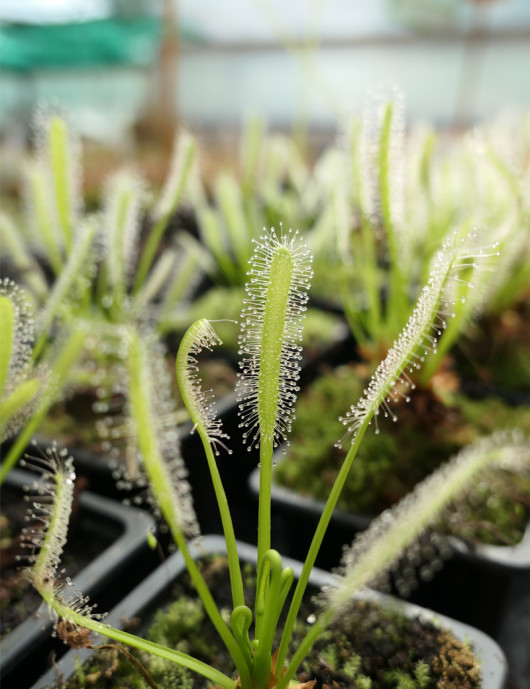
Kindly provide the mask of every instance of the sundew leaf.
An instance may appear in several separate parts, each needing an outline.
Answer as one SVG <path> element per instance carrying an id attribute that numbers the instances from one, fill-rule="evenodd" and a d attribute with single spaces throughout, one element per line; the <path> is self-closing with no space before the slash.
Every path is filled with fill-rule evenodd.
<path id="1" fill-rule="evenodd" d="M 461 237 L 456 230 L 446 240 L 433 261 L 430 276 L 407 323 L 384 359 L 374 373 L 363 396 L 340 420 L 347 428 L 347 433 L 337 445 L 341 445 L 346 437 L 353 441 L 358 431 L 375 418 L 376 433 L 379 433 L 378 418 L 381 408 L 384 416 L 398 420 L 388 404 L 401 398 L 409 401 L 408 391 L 416 388 L 409 375 L 420 369 L 427 356 L 436 354 L 438 340 L 447 326 L 448 320 L 454 318 L 456 306 L 454 284 L 471 284 L 459 277 L 465 271 L 472 271 L 477 265 L 479 258 L 493 255 L 475 246 L 478 234 L 474 231 Z"/>
<path id="2" fill-rule="evenodd" d="M 224 447 L 222 439 L 229 439 L 228 435 L 222 431 L 221 422 L 217 417 L 212 400 L 212 392 L 201 390 L 201 383 L 198 373 L 198 366 L 197 355 L 204 349 L 210 349 L 222 343 L 209 322 L 205 319 L 201 319 L 192 325 L 183 336 L 177 355 L 176 365 L 177 377 L 180 390 L 189 413 L 195 426 L 205 432 L 211 445 L 215 448 L 217 454 L 216 444 L 218 443 Z"/>
<path id="3" fill-rule="evenodd" d="M 259 446 L 260 438 L 277 443 L 285 439 L 290 429 L 294 403 L 299 389 L 298 384 L 302 333 L 310 280 L 312 276 L 312 257 L 306 245 L 299 237 L 297 232 L 277 233 L 273 228 L 256 242 L 254 254 L 250 262 L 249 279 L 246 286 L 247 295 L 241 315 L 240 354 L 244 355 L 236 391 L 240 402 L 239 413 L 244 431 L 243 437 L 250 450 L 254 446 Z"/>
<path id="4" fill-rule="evenodd" d="M 141 222 L 141 205 L 144 192 L 144 181 L 131 170 L 124 169 L 117 172 L 110 177 L 105 186 L 105 208 L 102 227 L 102 238 L 105 251 L 105 264 L 107 272 L 107 281 L 110 287 L 124 298 L 133 266 Z"/>
<path id="5" fill-rule="evenodd" d="M 95 264 L 94 241 L 96 237 L 96 222 L 94 218 L 88 218 L 80 232 L 67 262 L 59 278 L 56 282 L 45 307 L 39 314 L 36 326 L 37 333 L 41 338 L 35 349 L 39 350 L 48 334 L 55 317 L 64 309 L 68 310 L 89 285 L 89 279 Z"/>
<path id="6" fill-rule="evenodd" d="M 0 400 L 0 442 L 13 434 L 23 421 L 25 415 L 31 412 L 25 410 L 30 403 L 35 400 L 41 387 L 42 381 L 37 378 L 33 378 L 22 382 L 8 395 L 4 398 Z M 19 422 L 17 415 L 21 417 Z"/>
<path id="7" fill-rule="evenodd" d="M 0 283 L 0 396 L 11 393 L 18 383 L 25 379 L 29 365 L 33 336 L 33 318 L 25 292 L 12 280 L 5 278 Z"/>
<path id="8" fill-rule="evenodd" d="M 30 489 L 34 494 L 29 501 L 31 505 L 30 518 L 40 526 L 30 527 L 26 533 L 25 541 L 30 549 L 27 558 L 33 566 L 31 577 L 36 586 L 42 585 L 52 588 L 59 574 L 62 554 L 67 538 L 69 520 L 72 508 L 75 475 L 73 459 L 65 448 L 59 450 L 55 445 L 47 450 L 24 455 L 21 465 L 29 467 L 40 474 L 40 481 L 32 484 Z"/>
<path id="9" fill-rule="evenodd" d="M 21 231 L 22 228 L 15 224 L 10 217 L 5 214 L 0 212 L 0 242 L 4 250 L 13 262 L 15 267 L 32 294 L 38 299 L 39 303 L 43 303 L 49 294 L 49 290 L 41 267 L 30 252 L 26 237 L 24 237 Z"/>
<path id="10" fill-rule="evenodd" d="M 148 336 L 142 336 L 134 329 L 125 334 L 128 341 L 127 369 L 130 423 L 132 430 L 132 442 L 155 494 L 158 505 L 168 523 L 173 534 L 196 536 L 199 532 L 189 485 L 185 478 L 187 473 L 180 453 L 176 424 L 172 420 L 165 393 L 167 389 L 167 374 L 162 361 L 161 366 L 157 366 L 160 358 Z M 136 468 L 129 473 L 137 472 Z"/>
<path id="11" fill-rule="evenodd" d="M 44 222 L 43 228 L 48 227 L 46 231 L 46 245 L 56 263 L 60 251 L 63 246 L 68 254 L 74 246 L 83 205 L 82 191 L 81 141 L 74 128 L 70 126 L 65 115 L 56 108 L 40 108 L 35 115 L 36 166 L 33 176 L 33 184 L 38 183 L 35 190 L 41 198 L 39 204 L 39 214 Z"/>

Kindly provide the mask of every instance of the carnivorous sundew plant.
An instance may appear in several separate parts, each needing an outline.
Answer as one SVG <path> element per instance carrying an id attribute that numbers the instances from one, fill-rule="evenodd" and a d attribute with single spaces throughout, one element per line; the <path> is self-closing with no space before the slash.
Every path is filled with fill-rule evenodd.
<path id="1" fill-rule="evenodd" d="M 187 535 L 197 533 L 188 488 L 183 482 L 182 468 L 167 464 L 157 433 L 155 413 L 150 401 L 145 348 L 137 337 L 130 344 L 131 403 L 135 408 L 136 431 L 148 482 L 183 557 L 207 613 L 234 661 L 235 679 L 193 657 L 108 626 L 90 611 L 83 597 L 71 606 L 58 582 L 58 563 L 71 496 L 71 461 L 53 453 L 42 461 L 47 501 L 41 512 L 47 517 L 44 532 L 30 535 L 36 551 L 30 577 L 60 622 L 62 636 L 84 646 L 91 644 L 86 630 L 170 660 L 200 674 L 222 689 L 284 689 L 302 685 L 294 679 L 299 663 L 343 603 L 361 587 L 388 571 L 408 547 L 414 548 L 420 534 L 488 468 L 497 464 L 515 466 L 529 455 L 528 440 L 515 433 L 482 441 L 441 470 L 391 513 L 382 516 L 363 539 L 345 554 L 344 571 L 337 581 L 338 587 L 325 593 L 317 619 L 298 648 L 290 648 L 293 629 L 313 565 L 346 476 L 350 469 L 363 436 L 381 408 L 388 415 L 390 399 L 409 383 L 407 370 L 416 367 L 424 356 L 434 348 L 443 323 L 439 313 L 450 308 L 451 283 L 467 263 L 473 237 L 454 237 L 441 249 L 432 274 L 405 329 L 374 376 L 361 401 L 344 416 L 350 448 L 317 527 L 298 582 L 289 603 L 285 625 L 280 638 L 277 634 L 277 624 L 293 583 L 293 570 L 283 566 L 281 554 L 271 547 L 271 480 L 274 446 L 287 440 L 298 386 L 301 332 L 311 276 L 311 255 L 297 232 L 271 229 L 257 239 L 248 274 L 247 297 L 242 309 L 240 347 L 243 358 L 238 386 L 240 419 L 247 446 L 259 446 L 261 479 L 258 524 L 257 586 L 253 608 L 245 603 L 243 582 L 230 511 L 214 456 L 230 443 L 214 413 L 208 393 L 202 390 L 197 367 L 197 354 L 219 342 L 211 323 L 203 320 L 192 325 L 183 339 L 177 359 L 177 377 L 189 414 L 202 440 L 222 520 L 227 549 L 233 606 L 228 618 L 222 615 L 188 549 Z"/>
<path id="2" fill-rule="evenodd" d="M 23 190 L 24 214 L 14 219 L 0 213 L 1 255 L 7 255 L 34 308 L 34 333 L 33 360 L 49 359 L 56 396 L 43 396 L 38 410 L 23 427 L 3 464 L 1 478 L 16 461 L 36 430 L 44 431 L 50 408 L 66 384 L 75 389 L 84 388 L 92 399 L 85 414 L 91 422 L 89 410 L 101 415 L 99 424 L 93 424 L 92 434 L 97 440 L 100 429 L 107 436 L 101 439 L 104 445 L 108 438 L 107 421 L 117 424 L 118 413 L 124 428 L 133 423 L 126 415 L 129 386 L 120 384 L 127 377 L 122 374 L 129 355 L 127 346 L 135 340 L 127 334 L 132 330 L 150 331 L 162 347 L 161 331 L 168 331 L 167 317 L 188 301 L 201 274 L 197 247 L 180 234 L 170 239 L 167 231 L 182 201 L 196 149 L 194 140 L 185 132 L 178 132 L 170 170 L 163 187 L 150 208 L 147 182 L 133 169 L 121 169 L 106 180 L 100 209 L 95 213 L 86 209 L 82 193 L 82 143 L 65 116 L 55 110 L 43 108 L 35 116 L 35 153 L 26 161 Z M 102 415 L 115 401 L 115 414 Z M 134 462 L 132 458 L 127 465 L 134 474 Z"/>

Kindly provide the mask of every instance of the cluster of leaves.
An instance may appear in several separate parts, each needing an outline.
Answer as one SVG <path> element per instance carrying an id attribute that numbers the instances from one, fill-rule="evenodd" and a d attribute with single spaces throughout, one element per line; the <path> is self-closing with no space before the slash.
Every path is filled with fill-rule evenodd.
<path id="1" fill-rule="evenodd" d="M 369 584 L 381 585 L 396 570 L 403 555 L 414 560 L 421 556 L 422 534 L 438 521 L 449 505 L 466 497 L 477 478 L 498 465 L 515 471 L 528 463 L 530 447 L 523 433 L 499 435 L 475 443 L 427 479 L 391 511 L 380 516 L 345 552 L 336 587 L 322 591 L 319 612 L 289 660 L 294 628 L 313 567 L 328 526 L 365 433 L 380 411 L 388 410 L 387 398 L 396 394 L 397 384 L 407 384 L 405 370 L 434 338 L 430 334 L 435 328 L 452 276 L 466 266 L 466 242 L 447 243 L 438 253 L 434 270 L 398 340 L 378 368 L 359 402 L 351 407 L 343 419 L 352 442 L 332 486 L 290 602 L 286 602 L 295 576 L 290 566 L 283 566 L 281 555 L 271 547 L 271 486 L 274 447 L 288 439 L 298 387 L 301 333 L 311 276 L 311 255 L 297 233 L 278 234 L 273 230 L 261 236 L 252 257 L 241 318 L 241 372 L 237 388 L 244 442 L 260 449 L 260 495 L 258 513 L 257 581 L 254 601 L 246 599 L 240 560 L 229 506 L 214 455 L 229 441 L 215 415 L 208 393 L 203 391 L 197 369 L 197 354 L 219 342 L 212 325 L 203 319 L 191 326 L 183 338 L 177 357 L 176 372 L 183 399 L 203 445 L 221 517 L 227 549 L 232 605 L 228 616 L 220 610 L 190 550 L 188 538 L 199 533 L 180 457 L 169 453 L 175 439 L 161 430 L 147 344 L 138 334 L 130 336 L 128 367 L 132 416 L 147 483 L 177 545 L 208 617 L 231 657 L 238 676 L 237 681 L 195 656 L 133 635 L 102 623 L 82 595 L 67 597 L 58 581 L 59 564 L 71 502 L 71 461 L 56 457 L 43 469 L 51 497 L 40 510 L 49 516 L 41 531 L 32 534 L 32 542 L 41 547 L 33 558 L 32 581 L 71 638 L 88 644 L 91 631 L 165 659 L 200 674 L 226 689 L 286 689 L 305 656 L 356 592 Z M 428 537 L 433 569 L 445 551 L 445 541 Z M 283 631 L 278 641 L 276 631 L 284 605 L 287 611 Z M 420 672 L 417 681 L 425 679 Z"/>
<path id="2" fill-rule="evenodd" d="M 19 404 L 20 412 L 9 414 L 19 420 L 10 427 L 22 431 L 5 459 L 2 469 L 3 478 L 48 413 L 53 403 L 71 386 L 90 388 L 94 410 L 106 411 L 105 401 L 120 395 L 127 400 L 129 393 L 124 367 L 133 333 L 142 332 L 154 353 L 153 366 L 166 416 L 171 417 L 167 376 L 161 375 L 162 339 L 163 323 L 178 307 L 185 308 L 201 275 L 197 250 L 181 233 L 170 237 L 170 223 L 180 205 L 195 155 L 195 141 L 183 131 L 176 141 L 170 173 L 155 203 L 150 200 L 146 183 L 134 169 L 121 169 L 105 181 L 101 208 L 96 212 L 85 210 L 83 201 L 81 143 L 74 130 L 58 112 L 48 110 L 37 113 L 35 124 L 35 153 L 25 163 L 24 185 L 24 214 L 15 220 L 2 213 L 0 217 L 0 237 L 23 288 L 2 286 L 2 305 L 16 327 L 29 320 L 26 311 L 31 313 L 33 332 L 28 334 L 17 333 L 17 342 L 31 352 L 31 362 L 44 361 L 50 386 L 37 385 L 36 377 L 29 381 L 22 354 L 17 355 L 6 334 L 3 349 L 10 378 L 4 391 L 12 396 L 4 402 L 12 406 L 17 401 L 13 395 L 14 377 L 20 371 L 17 395 L 29 394 L 29 386 L 40 387 L 39 402 L 34 389 L 33 406 Z M 28 305 L 21 312 L 19 293 L 23 294 Z M 129 447 L 130 465 L 135 461 L 135 448 Z M 167 425 L 176 425 L 174 418 L 168 418 Z M 103 421 L 102 433 L 108 434 Z"/>
<path id="3" fill-rule="evenodd" d="M 0 228 L 15 264 L 25 278 L 36 307 L 36 336 L 31 361 L 46 357 L 51 339 L 56 340 L 51 367 L 54 393 L 64 387 L 78 363 L 107 370 L 115 363 L 121 380 L 111 390 L 125 394 L 128 416 L 128 472 L 150 488 L 152 502 L 164 517 L 210 619 L 233 660 L 238 681 L 188 654 L 104 625 L 83 596 L 65 597 L 59 581 L 60 561 L 71 504 L 73 470 L 70 460 L 50 455 L 43 470 L 47 488 L 43 530 L 34 533 L 33 582 L 68 633 L 83 629 L 76 638 L 95 632 L 181 665 L 229 689 L 286 688 L 303 658 L 355 591 L 386 576 L 410 547 L 416 557 L 419 537 L 493 464 L 516 471 L 528 460 L 528 441 L 516 433 L 477 442 L 427 480 L 346 551 L 338 587 L 323 596 L 321 612 L 288 661 L 294 628 L 312 567 L 369 425 L 379 434 L 378 416 L 397 418 L 390 403 L 409 400 L 415 385 L 411 377 L 422 365 L 425 383 L 481 304 L 504 304 L 520 295 L 529 260 L 528 243 L 512 245 L 528 217 L 527 198 L 520 192 L 522 173 L 504 160 L 490 131 L 469 135 L 458 150 L 436 158 L 433 134 L 415 134 L 407 141 L 417 157 L 406 158 L 402 104 L 399 97 L 376 105 L 349 130 L 348 145 L 327 149 L 311 175 L 289 139 L 265 139 L 259 121 L 252 121 L 245 138 L 240 180 L 230 173 L 220 174 L 210 195 L 202 185 L 195 162 L 195 141 L 185 133 L 179 137 L 171 173 L 156 203 L 148 211 L 144 183 L 135 172 L 122 171 L 108 181 L 102 213 L 84 213 L 81 191 L 79 145 L 61 117 L 54 114 L 41 117 L 37 154 L 27 169 L 27 234 L 23 242 L 9 219 L 2 218 Z M 177 326 L 175 312 L 184 304 L 200 263 L 212 278 L 239 287 L 246 281 L 238 345 L 242 357 L 237 388 L 244 442 L 260 452 L 260 498 L 258 514 L 258 568 L 255 601 L 246 601 L 232 519 L 214 456 L 229 442 L 198 375 L 198 353 L 219 343 L 218 335 L 204 318 L 191 325 L 182 338 L 176 369 L 181 394 L 202 443 L 219 507 L 227 546 L 233 604 L 228 624 L 190 553 L 188 539 L 199 534 L 189 487 L 179 450 L 174 408 L 160 337 Z M 299 384 L 302 335 L 312 271 L 312 253 L 296 232 L 255 232 L 281 215 L 286 222 L 308 227 L 308 241 L 327 280 L 335 272 L 350 326 L 364 351 L 386 354 L 354 404 L 351 397 L 341 411 L 347 449 L 330 485 L 327 501 L 291 601 L 286 604 L 294 573 L 270 546 L 272 458 L 275 447 L 288 443 Z M 41 394 L 30 364 L 12 365 L 13 338 L 1 341 L 0 372 L 4 405 L 12 405 L 13 390 L 28 408 L 26 424 L 3 466 L 4 475 L 51 406 L 53 395 Z M 183 201 L 190 203 L 198 219 L 199 241 L 183 233 L 173 240 L 167 237 L 171 219 Z M 17 331 L 15 303 L 7 292 L 0 305 Z M 285 603 L 288 612 L 276 655 L 273 651 L 276 626 Z M 38 246 L 53 277 L 50 284 L 30 251 Z M 468 173 L 480 150 L 484 150 L 484 173 L 474 178 Z M 506 244 L 507 248 L 493 278 L 485 271 Z M 412 681 L 422 685 L 426 676 L 418 667 Z M 483 236 L 472 228 L 475 222 L 489 227 Z M 480 135 L 482 149 L 468 151 Z"/>

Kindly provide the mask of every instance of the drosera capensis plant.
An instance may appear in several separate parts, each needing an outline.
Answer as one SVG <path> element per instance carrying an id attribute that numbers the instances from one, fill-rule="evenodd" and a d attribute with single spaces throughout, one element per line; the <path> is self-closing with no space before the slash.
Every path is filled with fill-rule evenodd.
<path id="1" fill-rule="evenodd" d="M 31 409 L 26 405 L 20 406 L 17 425 L 18 435 L 4 457 L 0 470 L 0 484 L 4 481 L 7 474 L 16 463 L 38 427 L 62 392 L 81 355 L 88 330 L 86 324 L 76 317 L 76 309 L 86 296 L 95 263 L 94 245 L 95 229 L 93 222 L 87 221 L 79 231 L 73 242 L 73 246 L 60 275 L 48 293 L 45 304 L 36 307 L 30 323 L 24 316 L 19 322 L 27 321 L 27 330 L 25 334 L 18 332 L 14 341 L 9 326 L 11 319 L 21 316 L 20 308 L 11 309 L 9 291 L 13 296 L 23 291 L 11 281 L 5 280 L 6 293 L 3 301 L 6 319 L 3 349 L 5 357 L 11 356 L 10 374 L 12 378 L 17 370 L 16 353 L 22 346 L 28 357 L 25 367 L 40 371 L 41 381 L 33 396 Z M 30 384 L 26 382 L 21 390 L 27 394 L 34 382 Z M 13 404 L 21 393 L 20 387 L 9 403 Z M 25 289 L 26 301 L 30 301 L 30 296 Z M 8 290 L 7 284 L 15 285 Z"/>
<path id="2" fill-rule="evenodd" d="M 442 319 L 438 316 L 448 285 L 466 262 L 468 237 L 455 238 L 440 251 L 436 267 L 406 327 L 361 400 L 346 416 L 350 449 L 325 506 L 291 600 L 278 649 L 273 649 L 278 621 L 293 583 L 293 570 L 283 566 L 280 553 L 270 547 L 271 502 L 270 493 L 274 446 L 286 441 L 296 399 L 300 352 L 299 343 L 312 268 L 310 252 L 297 233 L 269 230 L 258 239 L 250 264 L 247 299 L 242 312 L 241 352 L 243 356 L 239 385 L 240 417 L 248 446 L 259 447 L 261 480 L 258 525 L 257 587 L 253 609 L 245 604 L 240 565 L 230 511 L 214 457 L 229 441 L 215 416 L 208 393 L 201 388 L 196 355 L 219 342 L 211 324 L 204 320 L 193 324 L 183 339 L 177 360 L 177 376 L 188 411 L 203 443 L 224 529 L 234 605 L 228 622 L 221 614 L 189 550 L 186 535 L 197 533 L 188 488 L 184 482 L 182 470 L 165 463 L 163 446 L 159 442 L 146 365 L 147 354 L 140 337 L 133 333 L 130 349 L 131 404 L 135 407 L 136 432 L 151 490 L 188 567 L 188 571 L 207 612 L 233 660 L 236 680 L 186 654 L 150 642 L 105 624 L 88 611 L 70 607 L 56 585 L 58 553 L 44 546 L 36 556 L 39 565 L 28 573 L 57 618 L 66 640 L 72 635 L 78 643 L 87 630 L 169 660 L 197 672 L 224 689 L 284 689 L 302 685 L 294 679 L 298 665 L 344 601 L 389 569 L 408 547 L 415 548 L 421 533 L 437 520 L 444 509 L 472 487 L 490 465 L 517 466 L 530 455 L 528 439 L 517 432 L 483 441 L 454 460 L 391 512 L 382 517 L 344 559 L 346 567 L 337 590 L 327 591 L 321 612 L 290 660 L 290 643 L 297 615 L 321 544 L 342 488 L 363 436 L 381 408 L 388 414 L 387 398 L 408 379 L 405 370 L 434 347 Z M 70 497 L 63 487 L 64 473 L 62 458 L 54 456 L 48 471 L 56 483 L 53 499 L 46 507 L 48 517 L 43 536 L 34 537 L 36 544 L 59 544 L 63 541 L 53 533 L 57 530 L 62 534 Z"/>
<path id="3" fill-rule="evenodd" d="M 159 194 L 151 195 L 146 181 L 132 168 L 120 169 L 104 182 L 100 211 L 88 213 L 82 195 L 82 144 L 67 117 L 56 109 L 46 108 L 38 111 L 35 121 L 35 151 L 25 168 L 25 214 L 19 222 L 5 216 L 0 217 L 1 253 L 6 252 L 20 273 L 20 279 L 35 307 L 35 338 L 33 360 L 45 359 L 61 369 L 54 378 L 57 394 L 53 400 L 48 396 L 28 422 L 9 454 L 9 466 L 15 462 L 42 421 L 45 425 L 48 411 L 65 385 L 92 390 L 94 413 L 104 409 L 105 402 L 128 392 L 120 378 L 131 338 L 122 335 L 133 329 L 148 330 L 160 340 L 173 327 L 171 318 L 179 309 L 185 310 L 200 277 L 202 254 L 182 231 L 170 239 L 168 230 L 181 205 L 196 152 L 195 139 L 185 131 L 180 131 L 176 139 L 169 173 Z M 106 427 L 99 423 L 93 437 Z M 130 424 L 126 417 L 122 425 Z"/>
<path id="4" fill-rule="evenodd" d="M 462 283 L 461 304 L 444 336 L 439 352 L 422 372 L 419 384 L 426 386 L 449 352 L 461 339 L 476 315 L 523 293 L 527 283 L 527 241 L 528 213 L 524 190 L 527 184 L 528 166 L 511 164 L 512 152 L 492 137 L 487 143 L 479 128 L 462 134 L 457 141 L 446 140 L 443 133 L 417 126 L 405 129 L 403 94 L 396 89 L 376 92 L 369 100 L 364 113 L 346 125 L 338 146 L 329 149 L 321 158 L 315 171 L 316 193 L 320 208 L 307 241 L 315 249 L 317 272 L 321 272 L 322 285 L 331 289 L 331 298 L 342 306 L 363 358 L 375 366 L 398 335 L 402 325 L 409 316 L 428 276 L 437 250 L 456 228 L 464 234 L 478 225 L 484 244 L 490 245 L 490 260 L 477 256 L 480 270 L 469 269 L 466 284 Z"/>
<path id="5" fill-rule="evenodd" d="M 180 230 L 172 239 L 167 232 L 182 205 L 196 153 L 195 139 L 183 129 L 176 137 L 169 171 L 160 193 L 153 194 L 139 172 L 130 166 L 120 169 L 105 179 L 99 211 L 90 212 L 83 200 L 83 174 L 82 143 L 66 113 L 52 107 L 44 107 L 37 110 L 34 120 L 35 151 L 26 161 L 23 190 L 24 205 L 22 214 L 15 219 L 0 214 L 1 253 L 9 258 L 32 299 L 41 309 L 42 324 L 48 326 L 58 320 L 66 320 L 74 309 L 76 317 L 90 321 L 92 330 L 103 336 L 115 324 L 148 320 L 167 331 L 169 315 L 178 307 L 184 307 L 202 273 L 200 263 L 204 257 Z M 38 353 L 44 342 L 38 341 L 35 347 Z"/>

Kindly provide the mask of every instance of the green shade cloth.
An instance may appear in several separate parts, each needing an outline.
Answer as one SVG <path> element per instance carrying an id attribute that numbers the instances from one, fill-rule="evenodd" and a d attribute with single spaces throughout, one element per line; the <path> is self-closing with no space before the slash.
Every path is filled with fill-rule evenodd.
<path id="1" fill-rule="evenodd" d="M 161 31 L 160 21 L 152 17 L 127 20 L 108 19 L 58 25 L 0 24 L 0 67 L 20 71 L 44 68 L 90 67 L 100 65 L 124 64 L 142 66 L 152 63 L 157 54 Z"/>

